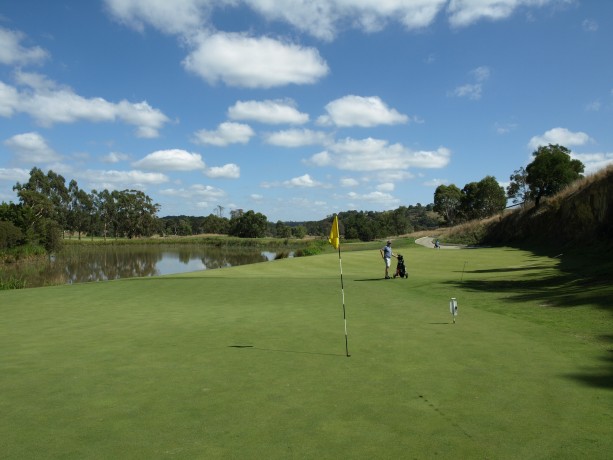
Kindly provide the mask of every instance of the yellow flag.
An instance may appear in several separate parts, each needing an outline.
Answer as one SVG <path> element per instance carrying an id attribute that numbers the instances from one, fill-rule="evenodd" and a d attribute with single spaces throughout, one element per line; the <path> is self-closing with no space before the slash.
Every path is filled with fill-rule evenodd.
<path id="1" fill-rule="evenodd" d="M 338 223 L 338 218 L 336 214 L 333 221 L 332 226 L 329 237 L 329 243 L 336 249 L 338 249 L 340 245 L 340 237 Z"/>

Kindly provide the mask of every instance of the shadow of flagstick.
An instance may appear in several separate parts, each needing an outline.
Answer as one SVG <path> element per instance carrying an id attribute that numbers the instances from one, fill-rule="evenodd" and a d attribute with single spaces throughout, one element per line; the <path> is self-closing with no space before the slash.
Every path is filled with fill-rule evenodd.
<path id="1" fill-rule="evenodd" d="M 306 354 L 312 355 L 331 356 L 345 356 L 344 354 L 332 353 L 311 352 L 307 351 L 287 350 L 277 349 L 273 349 L 257 347 L 252 345 L 231 345 L 227 348 L 233 348 L 242 349 L 249 348 L 262 351 L 277 352 L 285 353 Z"/>

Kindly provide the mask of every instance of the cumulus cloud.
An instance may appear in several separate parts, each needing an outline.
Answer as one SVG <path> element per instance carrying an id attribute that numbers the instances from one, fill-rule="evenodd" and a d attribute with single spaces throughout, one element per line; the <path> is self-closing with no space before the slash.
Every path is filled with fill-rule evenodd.
<path id="1" fill-rule="evenodd" d="M 441 168 L 449 164 L 451 153 L 449 149 L 442 147 L 434 151 L 413 151 L 400 144 L 390 144 L 384 140 L 369 138 L 359 140 L 348 138 L 329 146 L 325 151 L 315 154 L 307 160 L 308 164 L 321 167 L 332 166 L 341 170 L 360 171 L 402 170 L 413 167 L 420 168 Z"/>
<path id="2" fill-rule="evenodd" d="M 59 160 L 62 157 L 49 146 L 44 138 L 37 132 L 26 133 L 15 135 L 4 141 L 4 145 L 15 154 L 18 161 L 31 164 L 44 163 L 48 163 Z"/>
<path id="3" fill-rule="evenodd" d="M 216 130 L 200 130 L 194 133 L 193 139 L 196 144 L 208 144 L 218 146 L 226 146 L 235 143 L 246 144 L 255 133 L 249 125 L 239 123 L 227 122 L 219 124 Z"/>
<path id="4" fill-rule="evenodd" d="M 218 167 L 212 167 L 205 170 L 206 175 L 211 178 L 215 178 L 238 179 L 240 176 L 240 169 L 238 165 L 231 163 Z"/>
<path id="5" fill-rule="evenodd" d="M 331 141 L 331 135 L 320 131 L 315 131 L 307 129 L 290 129 L 267 134 L 264 136 L 265 140 L 268 144 L 284 147 L 298 147 L 310 145 L 325 144 Z"/>
<path id="6" fill-rule="evenodd" d="M 410 30 L 423 28 L 431 24 L 438 13 L 446 4 L 448 0 L 415 0 L 410 2 L 403 0 L 391 0 L 387 1 L 367 0 L 356 2 L 349 2 L 342 0 L 316 0 L 305 2 L 284 1 L 278 2 L 272 2 L 265 0 L 247 0 L 246 3 L 269 20 L 277 20 L 287 22 L 296 28 L 323 40 L 330 41 L 337 35 L 339 26 L 350 24 L 368 33 L 379 31 L 389 22 L 398 22 Z"/>
<path id="7" fill-rule="evenodd" d="M 185 69 L 201 77 L 210 84 L 222 82 L 229 86 L 252 88 L 269 88 L 294 84 L 314 84 L 329 72 L 328 66 L 315 48 L 305 47 L 267 37 L 251 37 L 243 34 L 219 32 L 212 35 L 201 34 L 194 42 L 194 48 L 182 62 Z"/>
<path id="8" fill-rule="evenodd" d="M 304 174 L 304 175 L 297 177 L 291 179 L 283 182 L 283 185 L 290 187 L 311 188 L 316 187 L 321 187 L 323 184 L 315 180 L 308 174 Z"/>
<path id="9" fill-rule="evenodd" d="M 111 170 L 87 170 L 81 176 L 90 183 L 90 188 L 100 190 L 107 189 L 111 190 L 134 189 L 146 190 L 150 185 L 157 185 L 168 182 L 168 177 L 162 173 L 152 172 L 149 173 L 136 170 L 125 171 Z"/>
<path id="10" fill-rule="evenodd" d="M 221 189 L 212 186 L 199 184 L 195 184 L 187 188 L 173 189 L 175 188 L 164 189 L 159 192 L 163 195 L 187 199 L 205 200 L 207 201 L 218 200 L 226 196 L 226 193 Z"/>
<path id="11" fill-rule="evenodd" d="M 592 174 L 612 164 L 613 164 L 613 153 L 571 153 L 572 158 L 580 160 L 584 164 L 585 168 L 584 174 Z"/>
<path id="12" fill-rule="evenodd" d="M 49 57 L 48 52 L 37 46 L 31 47 L 23 46 L 22 43 L 26 38 L 24 34 L 20 32 L 0 27 L 0 64 L 18 66 L 22 66 L 32 64 L 40 64 Z"/>
<path id="13" fill-rule="evenodd" d="M 396 22 L 410 30 L 423 28 L 431 24 L 448 0 L 388 0 L 384 2 L 373 0 L 363 0 L 359 2 L 348 2 L 344 0 L 318 0 L 304 1 L 280 0 L 273 2 L 266 0 L 217 0 L 213 2 L 209 0 L 179 0 L 172 2 L 161 0 L 106 0 L 107 9 L 114 18 L 141 32 L 147 24 L 167 34 L 187 35 L 197 29 L 211 28 L 211 15 L 215 8 L 242 7 L 247 6 L 270 21 L 282 21 L 299 30 L 325 41 L 330 41 L 337 35 L 339 27 L 350 25 L 369 33 L 381 30 L 387 23 Z"/>
<path id="14" fill-rule="evenodd" d="M 289 99 L 281 99 L 283 100 L 243 101 L 237 101 L 233 106 L 228 109 L 228 117 L 234 120 L 248 120 L 268 124 L 287 124 L 298 125 L 306 123 L 309 119 L 309 115 L 298 111 L 293 100 Z"/>
<path id="15" fill-rule="evenodd" d="M 192 153 L 179 149 L 171 149 L 169 150 L 162 150 L 156 151 L 133 163 L 135 167 L 149 170 L 164 171 L 188 171 L 204 169 L 205 165 L 200 154 Z"/>
<path id="16" fill-rule="evenodd" d="M 298 30 L 325 41 L 332 41 L 342 29 L 349 27 L 361 30 L 366 33 L 373 33 L 381 30 L 391 23 L 399 23 L 408 30 L 418 30 L 430 26 L 439 14 L 445 12 L 452 27 L 466 27 L 482 20 L 502 20 L 511 16 L 520 8 L 539 7 L 568 4 L 569 0 L 388 0 L 362 0 L 358 1 L 336 0 L 314 0 L 308 1 L 278 0 L 273 2 L 268 0 L 178 0 L 171 2 L 163 0 L 105 0 L 107 11 L 118 21 L 142 32 L 147 24 L 167 34 L 188 37 L 202 30 L 213 30 L 212 17 L 216 9 L 239 8 L 248 7 L 269 21 L 284 22 Z M 582 26 L 587 30 L 593 30 L 596 23 L 592 20 L 585 20 Z"/>
<path id="17" fill-rule="evenodd" d="M 511 16 L 515 11 L 521 7 L 540 7 L 549 4 L 567 4 L 569 0 L 463 0 L 451 0 L 447 9 L 448 16 L 450 24 L 455 27 L 465 27 L 473 24 L 481 20 L 502 20 Z"/>
<path id="18" fill-rule="evenodd" d="M 27 87 L 22 89 L 10 86 L 0 82 L 0 115 L 9 117 L 16 113 L 26 113 L 36 120 L 40 125 L 48 127 L 58 123 L 74 123 L 79 121 L 102 122 L 113 122 L 118 120 L 137 127 L 136 132 L 138 137 L 148 138 L 157 137 L 159 129 L 170 120 L 160 111 L 152 107 L 145 101 L 134 103 L 123 100 L 117 103 L 110 102 L 100 97 L 86 98 L 75 93 L 71 88 L 61 87 L 42 75 L 20 72 L 16 74 L 18 83 Z"/>
<path id="19" fill-rule="evenodd" d="M 116 20 L 142 32 L 147 24 L 167 34 L 185 34 L 203 27 L 206 23 L 211 9 L 213 5 L 208 0 L 174 0 L 170 2 L 166 0 L 105 0 L 107 10 Z M 222 0 L 215 0 L 216 4 L 221 7 L 230 2 Z"/>
<path id="20" fill-rule="evenodd" d="M 390 125 L 406 123 L 408 120 L 408 116 L 400 113 L 396 110 L 387 106 L 379 97 L 365 97 L 353 95 L 348 95 L 328 103 L 325 108 L 327 114 L 318 118 L 318 124 L 325 125 L 334 125 L 340 127 L 349 127 L 353 126 L 366 127 L 371 127 L 379 125 Z"/>
<path id="21" fill-rule="evenodd" d="M 531 137 L 528 146 L 532 149 L 537 149 L 541 146 L 546 146 L 550 144 L 558 144 L 568 148 L 575 146 L 580 146 L 592 141 L 592 140 L 585 132 L 573 132 L 565 128 L 558 127 L 547 131 L 542 135 Z"/>
<path id="22" fill-rule="evenodd" d="M 376 187 L 378 191 L 383 192 L 390 192 L 394 191 L 395 187 L 394 183 L 389 182 L 385 182 L 380 184 Z"/>

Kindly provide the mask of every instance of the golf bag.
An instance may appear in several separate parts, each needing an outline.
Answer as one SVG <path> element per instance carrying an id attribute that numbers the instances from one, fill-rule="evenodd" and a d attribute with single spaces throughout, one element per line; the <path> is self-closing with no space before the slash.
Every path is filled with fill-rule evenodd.
<path id="1" fill-rule="evenodd" d="M 403 256 L 399 254 L 397 256 L 398 261 L 397 262 L 397 266 L 396 271 L 393 277 L 395 278 L 398 277 L 404 278 L 408 278 L 408 274 L 406 271 L 406 269 Z"/>

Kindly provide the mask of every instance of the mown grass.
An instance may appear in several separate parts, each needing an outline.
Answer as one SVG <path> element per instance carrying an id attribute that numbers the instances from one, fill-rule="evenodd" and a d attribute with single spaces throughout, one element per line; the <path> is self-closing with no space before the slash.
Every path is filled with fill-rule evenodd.
<path id="1" fill-rule="evenodd" d="M 418 247 L 408 240 L 395 240 L 394 249 L 405 256 L 410 279 L 385 280 L 377 243 L 343 247 L 342 264 L 351 358 L 346 357 L 337 253 L 172 276 L 0 292 L 0 412 L 0 441 L 4 458 L 528 458 L 608 458 L 613 450 L 613 406 L 612 315 L 607 302 L 613 287 L 571 277 L 573 270 L 591 266 L 590 259 L 574 260 L 510 248 L 439 251 Z M 449 297 L 458 298 L 460 314 L 453 325 L 448 308 Z"/>

